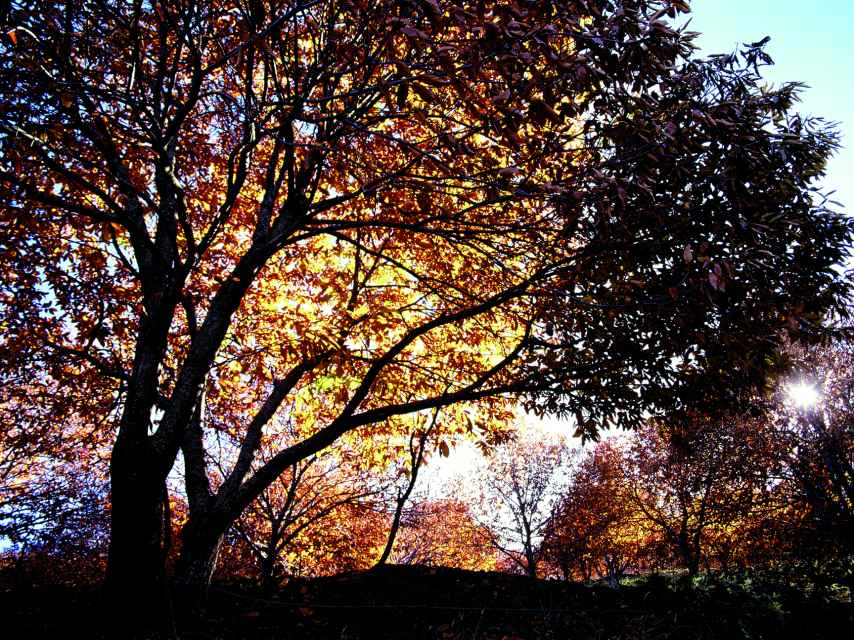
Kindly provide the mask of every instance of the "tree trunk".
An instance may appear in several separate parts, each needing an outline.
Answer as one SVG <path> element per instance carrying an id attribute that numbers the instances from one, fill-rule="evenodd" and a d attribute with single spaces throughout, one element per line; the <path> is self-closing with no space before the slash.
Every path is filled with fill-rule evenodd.
<path id="1" fill-rule="evenodd" d="M 274 592 L 279 586 L 276 573 L 276 566 L 278 558 L 278 547 L 280 540 L 279 531 L 274 529 L 267 545 L 266 554 L 262 559 L 261 570 L 261 579 L 262 589 L 266 592 Z"/>
<path id="2" fill-rule="evenodd" d="M 677 541 L 679 552 L 681 556 L 683 564 L 688 571 L 690 577 L 697 575 L 699 568 L 699 552 L 695 554 L 688 539 L 688 534 L 683 528 L 679 533 Z"/>
<path id="3" fill-rule="evenodd" d="M 525 570 L 529 578 L 537 579 L 538 575 L 538 560 L 529 540 L 525 548 L 526 565 Z"/>
<path id="4" fill-rule="evenodd" d="M 181 552 L 178 560 L 174 582 L 177 594 L 180 600 L 183 615 L 193 616 L 199 613 L 204 606 L 222 542 L 224 533 L 220 533 L 218 528 L 203 520 L 198 522 L 189 521 L 181 531 Z"/>
<path id="5" fill-rule="evenodd" d="M 620 587 L 620 579 L 621 573 L 618 560 L 606 554 L 604 558 L 604 561 L 606 569 L 606 580 L 609 587 L 616 589 Z"/>
<path id="6" fill-rule="evenodd" d="M 439 411 L 435 411 L 430 425 L 427 430 L 417 437 L 417 446 L 415 433 L 410 436 L 409 446 L 411 463 L 410 477 L 405 490 L 397 495 L 395 512 L 385 547 L 380 557 L 372 569 L 377 569 L 386 563 L 392 552 L 401 521 L 403 509 L 413 490 L 417 480 L 419 471 L 423 460 L 427 442 L 432 431 L 435 426 Z"/>
<path id="7" fill-rule="evenodd" d="M 372 568 L 376 569 L 382 566 L 386 563 L 392 552 L 397 533 L 399 529 L 402 512 L 405 501 L 398 498 L 395 512 L 384 549 L 380 557 Z"/>
<path id="8" fill-rule="evenodd" d="M 683 560 L 688 572 L 688 577 L 694 577 L 699 573 L 700 559 L 700 555 L 694 553 L 689 549 L 683 550 Z"/>
<path id="9" fill-rule="evenodd" d="M 153 466 L 141 456 L 130 455 L 118 445 L 114 449 L 111 464 L 111 533 L 105 587 L 105 595 L 110 604 L 111 621 L 126 637 L 136 633 L 143 635 L 174 635 L 173 616 L 165 569 L 165 559 L 169 544 L 168 499 L 163 478 L 151 470 Z"/>

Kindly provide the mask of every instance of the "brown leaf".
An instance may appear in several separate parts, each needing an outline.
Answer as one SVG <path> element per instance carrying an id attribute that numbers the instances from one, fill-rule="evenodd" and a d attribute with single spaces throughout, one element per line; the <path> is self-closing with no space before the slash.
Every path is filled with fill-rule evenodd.
<path id="1" fill-rule="evenodd" d="M 518 167 L 505 167 L 498 171 L 498 175 L 503 178 L 511 178 L 516 176 L 522 173 Z"/>
<path id="2" fill-rule="evenodd" d="M 713 271 L 709 273 L 708 279 L 711 286 L 716 290 L 723 290 L 724 288 L 723 280 Z"/>

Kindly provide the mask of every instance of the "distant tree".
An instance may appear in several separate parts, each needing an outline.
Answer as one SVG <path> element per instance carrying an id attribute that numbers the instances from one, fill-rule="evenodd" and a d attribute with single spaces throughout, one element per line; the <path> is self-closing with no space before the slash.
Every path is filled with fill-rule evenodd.
<path id="1" fill-rule="evenodd" d="M 854 492 L 854 423 L 851 403 L 853 378 L 850 343 L 845 340 L 817 346 L 789 344 L 780 356 L 791 361 L 794 370 L 776 381 L 773 394 L 755 397 L 748 411 L 710 415 L 692 412 L 664 421 L 653 421 L 621 445 L 607 440 L 588 453 L 572 474 L 572 481 L 558 504 L 547 529 L 543 552 L 552 571 L 564 577 L 618 579 L 622 557 L 626 566 L 651 567 L 674 560 L 694 574 L 702 567 L 727 571 L 752 567 L 773 567 L 795 571 L 819 584 L 829 579 L 849 579 L 852 564 L 852 508 Z M 634 556 L 616 552 L 627 541 Z"/>
<path id="2" fill-rule="evenodd" d="M 710 538 L 718 538 L 717 545 L 724 544 L 719 538 L 740 535 L 738 525 L 767 500 L 767 489 L 773 470 L 769 453 L 770 442 L 767 434 L 750 422 L 731 416 L 722 419 L 695 413 L 677 421 L 651 422 L 633 440 L 625 468 L 627 496 L 650 524 L 658 530 L 681 565 L 693 576 L 704 564 L 709 565 L 708 545 Z"/>
<path id="3" fill-rule="evenodd" d="M 0 246 L 2 270 L 0 373 L 4 425 L 15 421 L 49 448 L 51 430 L 73 419 L 77 442 L 94 430 L 114 441 L 109 459 L 111 533 L 107 577 L 118 621 L 150 624 L 167 611 L 164 557 L 169 473 L 182 457 L 189 512 L 181 534 L 176 586 L 193 601 L 203 597 L 223 536 L 246 508 L 287 471 L 347 435 L 390 429 L 409 434 L 417 412 L 475 402 L 486 430 L 519 397 L 536 410 L 572 415 L 587 435 L 603 423 L 635 425 L 649 413 L 761 383 L 782 331 L 809 335 L 828 308 L 840 307 L 850 285 L 833 269 L 851 238 L 851 222 L 816 203 L 814 185 L 837 141 L 829 127 L 791 113 L 797 85 L 765 89 L 758 68 L 768 58 L 756 44 L 740 55 L 693 61 L 692 35 L 671 22 L 688 4 L 671 0 L 595 2 L 332 0 L 62 3 L 20 0 L 3 12 L 0 51 Z M 241 448 L 224 480 L 216 485 L 206 449 L 219 429 L 236 433 Z M 262 466 L 252 463 L 285 416 L 299 424 L 299 439 L 286 441 Z M 446 432 L 466 427 L 449 419 Z"/>
<path id="4" fill-rule="evenodd" d="M 569 451 L 565 442 L 540 440 L 531 435 L 503 444 L 491 453 L 476 476 L 467 478 L 466 483 L 476 483 L 474 511 L 479 523 L 489 531 L 491 545 L 510 563 L 510 567 L 523 572 L 533 578 L 539 577 L 538 570 L 542 556 L 542 542 L 551 512 L 568 479 Z"/>
<path id="5" fill-rule="evenodd" d="M 391 561 L 398 564 L 408 564 L 432 566 L 444 566 L 472 570 L 496 570 L 498 554 L 492 544 L 492 537 L 489 530 L 477 522 L 468 504 L 458 499 L 443 498 L 439 499 L 423 499 L 416 502 L 406 511 L 402 520 L 397 542 Z"/>
<path id="6" fill-rule="evenodd" d="M 261 583 L 269 589 L 277 586 L 281 578 L 291 573 L 286 558 L 294 555 L 292 547 L 301 539 L 312 535 L 317 528 L 333 526 L 335 518 L 352 517 L 352 510 L 343 507 L 375 509 L 374 503 L 380 496 L 381 488 L 374 483 L 374 473 L 362 466 L 345 463 L 332 452 L 314 456 L 295 464 L 253 502 L 235 523 L 232 534 L 244 543 L 256 562 Z M 312 560 L 308 557 L 299 559 L 302 567 L 310 567 Z M 350 540 L 347 545 L 358 545 L 358 541 Z M 263 453 L 258 461 L 264 463 Z"/>
<path id="7" fill-rule="evenodd" d="M 92 583 L 99 580 L 104 569 L 109 538 L 109 481 L 103 460 L 108 454 L 109 446 L 99 433 L 80 434 L 73 419 L 64 427 L 41 432 L 30 431 L 24 418 L 18 423 L 10 406 L 0 406 L 3 421 L 0 427 L 0 547 L 3 555 L 11 559 L 21 572 L 30 572 L 34 582 L 61 582 Z M 22 407 L 19 415 L 22 419 L 31 409 Z M 59 397 L 56 404 L 65 404 Z"/>
<path id="8" fill-rule="evenodd" d="M 387 518 L 385 513 L 374 505 L 363 503 L 343 504 L 334 515 L 319 526 L 297 537 L 287 551 L 286 561 L 290 575 L 308 577 L 335 575 L 344 572 L 369 570 L 382 551 L 387 540 Z"/>
<path id="9" fill-rule="evenodd" d="M 647 567 L 647 554 L 655 536 L 651 528 L 632 501 L 624 470 L 628 462 L 624 443 L 608 440 L 587 451 L 578 465 L 573 468 L 568 486 L 555 505 L 544 534 L 543 553 L 545 562 L 565 580 L 578 579 L 588 581 L 594 578 L 606 579 L 611 586 L 618 586 L 621 578 L 628 572 L 638 572 Z"/>
<path id="10" fill-rule="evenodd" d="M 779 546 L 777 556 L 795 563 L 813 562 L 820 573 L 828 561 L 845 561 L 854 564 L 854 436 L 854 355 L 850 340 L 816 346 L 791 345 L 787 350 L 795 368 L 778 390 L 772 410 L 767 413 L 765 428 L 773 435 L 778 469 L 775 496 L 780 506 Z M 810 389 L 815 395 L 812 403 L 801 407 L 793 390 Z"/>
<path id="11" fill-rule="evenodd" d="M 42 457 L 29 461 L 30 466 L 25 477 L 17 477 L 0 488 L 0 552 L 14 569 L 15 579 L 24 584 L 95 584 L 101 580 L 106 560 L 109 532 L 108 484 L 102 468 L 89 466 L 85 460 L 78 463 Z"/>

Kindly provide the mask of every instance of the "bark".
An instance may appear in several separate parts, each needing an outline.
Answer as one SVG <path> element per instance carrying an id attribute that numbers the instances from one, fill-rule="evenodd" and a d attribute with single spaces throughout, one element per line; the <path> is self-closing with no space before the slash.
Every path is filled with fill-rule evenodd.
<path id="1" fill-rule="evenodd" d="M 399 497 L 397 503 L 392 523 L 388 535 L 386 544 L 380 558 L 378 559 L 373 568 L 376 569 L 384 565 L 390 557 L 399 528 L 403 508 L 406 500 Z"/>
<path id="2" fill-rule="evenodd" d="M 525 553 L 526 557 L 526 573 L 528 577 L 533 579 L 537 579 L 538 575 L 538 562 L 536 557 L 533 551 L 527 548 Z"/>
<path id="3" fill-rule="evenodd" d="M 278 552 L 277 546 L 279 541 L 275 540 L 268 547 L 265 555 L 262 561 L 261 572 L 261 579 L 262 589 L 266 592 L 271 592 L 275 590 L 278 585 L 276 573 L 276 563 Z"/>
<path id="4" fill-rule="evenodd" d="M 204 520 L 199 521 L 189 521 L 181 531 L 181 552 L 176 569 L 174 580 L 176 594 L 181 606 L 182 615 L 190 617 L 198 614 L 203 609 L 225 531 Z"/>
<path id="5" fill-rule="evenodd" d="M 519 505 L 524 533 L 524 539 L 525 571 L 528 577 L 536 580 L 538 576 L 538 560 L 537 553 L 534 548 L 532 527 L 525 513 L 525 502 L 516 486 L 516 494 L 519 499 Z"/>
<path id="6" fill-rule="evenodd" d="M 606 580 L 609 587 L 616 589 L 620 587 L 620 579 L 623 572 L 620 566 L 620 563 L 618 559 L 607 554 L 604 556 L 604 562 L 606 570 Z"/>
<path id="7" fill-rule="evenodd" d="M 173 615 L 165 569 L 165 559 L 169 544 L 169 523 L 168 500 L 163 476 L 153 471 L 146 456 L 130 455 L 117 444 L 111 462 L 111 535 L 105 586 L 105 595 L 110 604 L 111 620 L 116 629 L 133 629 L 141 634 L 174 635 Z"/>
<path id="8" fill-rule="evenodd" d="M 688 534 L 684 529 L 679 532 L 677 539 L 678 550 L 684 565 L 688 571 L 688 575 L 692 577 L 696 575 L 699 568 L 699 559 L 698 554 L 695 554 L 688 540 Z"/>
<path id="9" fill-rule="evenodd" d="M 700 559 L 699 554 L 695 553 L 690 550 L 684 550 L 682 553 L 683 557 L 683 561 L 690 577 L 693 577 L 697 575 L 699 571 Z"/>

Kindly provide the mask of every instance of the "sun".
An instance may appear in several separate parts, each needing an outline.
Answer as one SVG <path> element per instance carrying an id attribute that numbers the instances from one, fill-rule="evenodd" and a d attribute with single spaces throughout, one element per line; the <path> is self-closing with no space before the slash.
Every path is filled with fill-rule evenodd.
<path id="1" fill-rule="evenodd" d="M 790 400 L 799 407 L 804 409 L 812 407 L 818 403 L 820 396 L 819 391 L 811 384 L 801 381 L 801 382 L 790 384 L 787 389 L 787 393 Z"/>

